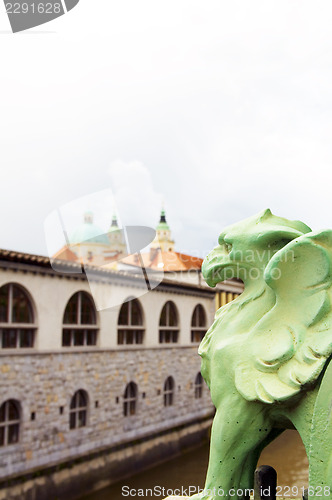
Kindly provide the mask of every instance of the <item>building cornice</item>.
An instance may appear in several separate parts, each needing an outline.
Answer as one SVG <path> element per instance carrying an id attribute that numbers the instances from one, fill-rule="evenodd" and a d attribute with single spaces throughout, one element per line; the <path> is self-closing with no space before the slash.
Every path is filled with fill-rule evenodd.
<path id="1" fill-rule="evenodd" d="M 121 271 L 86 265 L 84 267 L 80 264 L 58 259 L 51 259 L 48 257 L 13 251 L 0 249 L 0 268 L 5 270 L 9 269 L 13 271 L 28 272 L 46 276 L 86 281 L 87 279 L 107 284 L 115 284 L 121 286 L 132 286 L 140 288 L 147 288 L 145 279 L 143 275 L 135 274 L 131 272 Z M 216 293 L 215 289 L 210 289 L 205 285 L 191 284 L 165 278 L 160 282 L 157 276 L 155 280 L 149 271 L 149 280 L 152 289 L 162 292 L 163 291 L 203 297 L 213 297 Z"/>

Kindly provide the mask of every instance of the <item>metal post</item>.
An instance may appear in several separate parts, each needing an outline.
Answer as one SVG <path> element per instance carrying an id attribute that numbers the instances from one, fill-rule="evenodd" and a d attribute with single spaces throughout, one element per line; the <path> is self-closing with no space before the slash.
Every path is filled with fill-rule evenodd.
<path id="1" fill-rule="evenodd" d="M 254 480 L 254 496 L 255 500 L 276 500 L 277 473 L 274 468 L 266 465 L 258 467 L 255 471 Z"/>

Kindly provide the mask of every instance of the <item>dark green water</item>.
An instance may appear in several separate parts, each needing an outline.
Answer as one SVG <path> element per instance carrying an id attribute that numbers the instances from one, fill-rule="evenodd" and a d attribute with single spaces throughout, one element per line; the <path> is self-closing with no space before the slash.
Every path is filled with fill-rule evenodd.
<path id="1" fill-rule="evenodd" d="M 208 460 L 209 444 L 204 444 L 176 458 L 124 480 L 116 484 L 83 497 L 79 500 L 121 500 L 133 498 L 163 499 L 167 494 L 167 489 L 173 490 L 182 487 L 187 488 L 191 485 L 203 487 Z M 307 475 L 308 463 L 303 445 L 296 431 L 286 431 L 274 442 L 265 449 L 258 464 L 272 465 L 278 472 L 278 484 L 283 487 L 288 486 L 307 487 L 308 479 Z M 154 488 L 156 486 L 160 487 L 156 495 L 138 496 L 138 489 Z M 122 494 L 127 492 L 129 488 L 135 490 L 137 496 L 126 496 Z M 161 488 L 165 489 L 165 494 L 158 495 Z M 122 490 L 123 486 L 128 488 Z"/>

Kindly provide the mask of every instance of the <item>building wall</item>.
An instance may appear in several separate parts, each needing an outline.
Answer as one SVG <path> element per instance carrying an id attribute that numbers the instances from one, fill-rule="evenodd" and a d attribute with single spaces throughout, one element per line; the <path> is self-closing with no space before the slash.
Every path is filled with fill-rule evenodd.
<path id="1" fill-rule="evenodd" d="M 186 287 L 162 284 L 154 290 L 139 297 L 144 317 L 145 341 L 143 345 L 117 346 L 117 325 L 119 310 L 122 302 L 133 295 L 142 285 L 138 282 L 129 284 L 116 275 L 113 281 L 100 280 L 99 286 L 102 293 L 112 293 L 117 298 L 118 306 L 110 310 L 99 311 L 97 315 L 99 332 L 97 347 L 62 347 L 62 321 L 67 302 L 74 293 L 81 290 L 89 292 L 89 285 L 83 275 L 63 275 L 33 266 L 23 265 L 7 266 L 2 263 L 0 271 L 0 287 L 8 283 L 17 283 L 26 289 L 31 298 L 34 308 L 37 330 L 35 347 L 31 349 L 0 349 L 0 405 L 9 398 L 19 401 L 21 413 L 20 436 L 18 443 L 0 447 L 0 478 L 7 478 L 24 474 L 90 454 L 96 451 L 119 446 L 163 432 L 170 432 L 178 426 L 191 426 L 193 422 L 203 421 L 214 413 L 209 393 L 205 386 L 201 398 L 195 398 L 195 379 L 200 369 L 200 359 L 197 353 L 198 344 L 191 344 L 190 328 L 192 314 L 196 305 L 201 303 L 206 313 L 207 327 L 212 323 L 214 312 L 214 294 L 199 287 Z M 171 299 L 177 307 L 179 319 L 179 343 L 159 345 L 159 318 L 163 305 Z M 87 425 L 78 429 L 69 429 L 69 409 L 72 396 L 80 388 L 88 393 L 88 416 Z M 124 417 L 123 398 L 126 385 L 133 380 L 138 386 L 137 410 L 135 415 Z M 164 382 L 169 375 L 175 380 L 174 404 L 168 408 L 164 406 L 163 392 Z"/>

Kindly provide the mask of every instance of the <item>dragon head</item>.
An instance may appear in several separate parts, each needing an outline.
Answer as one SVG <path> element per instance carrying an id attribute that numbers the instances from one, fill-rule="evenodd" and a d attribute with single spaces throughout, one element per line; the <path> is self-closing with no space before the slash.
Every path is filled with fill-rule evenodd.
<path id="1" fill-rule="evenodd" d="M 232 330 L 235 336 L 234 345 L 228 355 L 234 356 L 230 366 L 234 368 L 235 387 L 245 399 L 271 403 L 289 399 L 316 382 L 327 360 L 332 353 L 332 230 L 312 231 L 303 223 L 274 216 L 269 209 L 227 228 L 219 235 L 219 244 L 205 259 L 202 268 L 204 279 L 211 286 L 230 278 L 239 278 L 245 283 L 245 290 L 241 300 L 233 307 L 223 306 L 221 314 L 217 313 L 215 320 L 200 347 L 200 353 L 205 360 L 205 372 L 209 373 L 213 349 L 221 349 L 231 345 Z M 227 328 L 227 343 L 220 342 Z M 207 377 L 212 380 L 213 373 Z"/>
<path id="2" fill-rule="evenodd" d="M 202 266 L 203 277 L 210 286 L 214 286 L 218 283 L 230 278 L 240 278 L 245 284 L 250 280 L 260 278 L 267 264 L 273 255 L 292 240 L 312 230 L 301 221 L 292 221 L 273 215 L 268 208 L 258 214 L 225 228 L 218 238 L 219 245 L 210 252 L 205 259 Z"/>

